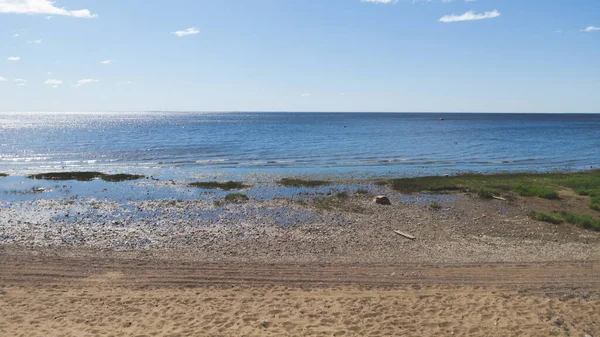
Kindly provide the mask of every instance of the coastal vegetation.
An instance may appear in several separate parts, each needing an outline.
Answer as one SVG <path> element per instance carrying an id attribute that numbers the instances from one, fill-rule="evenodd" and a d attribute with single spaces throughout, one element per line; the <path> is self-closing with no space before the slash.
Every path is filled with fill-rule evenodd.
<path id="1" fill-rule="evenodd" d="M 581 214 L 576 214 L 568 212 L 561 212 L 556 214 L 552 213 L 538 212 L 533 212 L 529 215 L 534 219 L 554 224 L 560 224 L 564 222 L 570 223 L 586 229 L 591 229 L 596 231 L 600 231 L 600 219 L 597 219 L 589 215 Z"/>
<path id="2" fill-rule="evenodd" d="M 191 183 L 187 186 L 208 189 L 212 189 L 233 190 L 237 190 L 246 188 L 251 187 L 241 182 L 228 181 L 226 182 L 197 182 Z"/>
<path id="3" fill-rule="evenodd" d="M 28 175 L 27 178 L 31 179 L 52 180 L 66 180 L 87 181 L 91 181 L 97 179 L 101 179 L 108 182 L 117 182 L 135 180 L 141 179 L 146 177 L 142 175 L 126 174 L 107 174 L 99 172 L 51 172 L 49 173 L 45 173 Z"/>
<path id="4" fill-rule="evenodd" d="M 319 180 L 306 180 L 294 178 L 284 178 L 279 181 L 279 184 L 284 186 L 287 187 L 317 187 L 331 185 L 331 182 Z"/>
<path id="5" fill-rule="evenodd" d="M 513 173 L 486 175 L 482 174 L 466 174 L 454 176 L 434 176 L 394 179 L 384 182 L 394 190 L 406 193 L 425 192 L 467 192 L 474 193 L 483 198 L 489 198 L 506 193 L 513 192 L 522 196 L 534 196 L 552 200 L 559 199 L 559 190 L 574 190 L 578 195 L 591 197 L 590 208 L 598 210 L 600 206 L 600 170 L 575 173 Z"/>
<path id="6" fill-rule="evenodd" d="M 442 208 L 442 206 L 438 203 L 436 201 L 432 201 L 429 205 L 430 208 L 436 210 L 438 210 Z"/>
<path id="7" fill-rule="evenodd" d="M 0 174 L 0 178 L 7 177 L 8 175 L 9 174 L 1 173 Z"/>
<path id="8" fill-rule="evenodd" d="M 249 200 L 249 198 L 247 195 L 239 193 L 229 193 L 231 194 L 227 194 L 224 199 L 226 202 L 235 203 L 239 203 L 244 202 Z"/>

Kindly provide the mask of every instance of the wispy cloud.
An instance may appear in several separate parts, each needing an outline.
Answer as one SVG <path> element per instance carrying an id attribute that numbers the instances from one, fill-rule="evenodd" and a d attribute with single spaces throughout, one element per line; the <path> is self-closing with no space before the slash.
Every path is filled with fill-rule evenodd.
<path id="1" fill-rule="evenodd" d="M 199 34 L 199 30 L 197 28 L 193 27 L 171 33 L 179 37 L 182 37 L 192 35 Z"/>
<path id="2" fill-rule="evenodd" d="M 110 65 L 114 62 L 111 60 L 105 60 L 99 63 L 106 65 Z"/>
<path id="3" fill-rule="evenodd" d="M 0 13 L 21 14 L 47 14 L 67 16 L 79 18 L 96 18 L 97 14 L 92 14 L 89 9 L 72 10 L 68 10 L 64 8 L 56 7 L 54 2 L 49 0 L 0 0 Z"/>
<path id="4" fill-rule="evenodd" d="M 55 86 L 60 85 L 64 82 L 61 80 L 51 79 L 49 79 L 45 81 L 44 84 L 49 85 Z"/>
<path id="5" fill-rule="evenodd" d="M 589 26 L 582 30 L 583 32 L 587 32 L 600 31 L 600 27 L 593 26 Z"/>
<path id="6" fill-rule="evenodd" d="M 313 96 L 309 93 L 303 93 L 299 96 L 304 97 L 308 97 Z"/>
<path id="7" fill-rule="evenodd" d="M 28 43 L 33 44 L 42 44 L 43 40 L 39 39 L 36 40 L 28 41 Z"/>
<path id="8" fill-rule="evenodd" d="M 0 82 L 8 81 L 7 80 L 7 79 L 3 77 L 0 76 Z"/>
<path id="9" fill-rule="evenodd" d="M 13 81 L 15 82 L 17 87 L 24 87 L 26 86 L 26 82 L 28 82 L 24 79 L 18 78 Z"/>
<path id="10" fill-rule="evenodd" d="M 81 86 L 93 83 L 95 83 L 99 82 L 99 80 L 91 79 L 84 79 L 77 81 L 77 82 L 76 86 L 78 87 L 82 87 Z"/>
<path id="11" fill-rule="evenodd" d="M 399 0 L 361 0 L 362 3 L 368 3 L 385 4 L 390 4 L 395 3 Z"/>
<path id="12" fill-rule="evenodd" d="M 479 14 L 473 11 L 469 11 L 463 14 L 459 15 L 451 14 L 453 15 L 447 15 L 440 18 L 438 22 L 449 23 L 465 21 L 470 21 L 488 19 L 499 17 L 502 14 L 496 10 L 492 11 L 486 11 L 485 13 Z"/>
<path id="13" fill-rule="evenodd" d="M 16 38 L 20 36 L 20 34 L 18 33 L 16 33 L 12 35 L 14 36 L 12 37 Z"/>
<path id="14" fill-rule="evenodd" d="M 17 57 L 13 56 L 11 57 L 7 57 L 7 60 L 10 61 L 19 61 L 20 59 L 20 57 Z"/>

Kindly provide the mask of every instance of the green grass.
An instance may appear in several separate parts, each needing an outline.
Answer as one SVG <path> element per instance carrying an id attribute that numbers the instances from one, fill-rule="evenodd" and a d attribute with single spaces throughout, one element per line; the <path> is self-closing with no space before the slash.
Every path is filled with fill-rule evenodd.
<path id="1" fill-rule="evenodd" d="M 563 218 L 560 216 L 555 214 L 540 212 L 532 212 L 529 216 L 537 220 L 546 222 L 554 224 L 560 224 L 564 222 Z"/>
<path id="2" fill-rule="evenodd" d="M 406 193 L 421 192 L 446 192 L 459 191 L 476 193 L 485 198 L 489 198 L 493 195 L 504 192 L 513 191 L 522 195 L 528 195 L 551 199 L 558 198 L 557 190 L 566 189 L 572 189 L 578 194 L 592 197 L 593 201 L 590 207 L 598 207 L 600 195 L 600 170 L 575 173 L 516 173 L 485 175 L 481 174 L 466 174 L 447 177 L 435 176 L 393 179 L 386 182 L 392 189 Z"/>
<path id="3" fill-rule="evenodd" d="M 542 198 L 554 200 L 559 199 L 558 192 L 555 190 L 550 188 L 537 186 L 516 186 L 514 189 L 516 193 L 522 196 L 537 196 Z"/>
<path id="4" fill-rule="evenodd" d="M 590 208 L 597 211 L 600 211 L 600 196 L 595 196 L 597 197 L 592 197 L 590 203 Z"/>
<path id="5" fill-rule="evenodd" d="M 593 218 L 592 216 L 586 215 L 575 214 L 566 212 L 561 212 L 560 214 L 563 219 L 567 222 L 578 226 L 583 228 L 590 229 L 597 231 L 600 231 L 600 219 Z"/>
<path id="6" fill-rule="evenodd" d="M 489 199 L 493 198 L 494 195 L 499 194 L 497 190 L 484 187 L 479 187 L 477 190 L 477 195 L 482 198 Z"/>
<path id="7" fill-rule="evenodd" d="M 307 180 L 292 178 L 284 178 L 279 181 L 279 184 L 284 186 L 287 187 L 313 187 L 326 186 L 331 184 L 330 182 L 318 180 Z"/>
<path id="8" fill-rule="evenodd" d="M 198 182 L 190 183 L 189 186 L 194 187 L 208 189 L 234 190 L 243 189 L 249 187 L 249 186 L 245 184 L 240 182 L 229 181 L 227 182 Z"/>
<path id="9" fill-rule="evenodd" d="M 596 231 L 600 231 L 600 219 L 595 218 L 589 215 L 577 214 L 566 212 L 562 212 L 558 214 L 551 213 L 537 212 L 533 212 L 529 214 L 534 219 L 555 224 L 560 224 L 564 222 L 570 223 L 586 229 L 591 229 Z"/>
<path id="10" fill-rule="evenodd" d="M 144 175 L 122 174 L 113 174 L 115 175 L 100 173 L 102 172 L 52 172 L 46 173 L 29 175 L 26 177 L 32 179 L 55 180 L 68 180 L 87 181 L 91 181 L 97 179 L 101 179 L 108 182 L 118 182 L 122 181 L 135 180 L 144 178 Z"/>
<path id="11" fill-rule="evenodd" d="M 434 201 L 432 201 L 429 205 L 430 208 L 437 210 L 441 209 L 442 207 L 441 205 Z"/>
<path id="12" fill-rule="evenodd" d="M 225 196 L 224 200 L 227 202 L 235 203 L 239 203 L 244 202 L 249 200 L 249 198 L 247 195 L 239 193 L 230 193 Z"/>

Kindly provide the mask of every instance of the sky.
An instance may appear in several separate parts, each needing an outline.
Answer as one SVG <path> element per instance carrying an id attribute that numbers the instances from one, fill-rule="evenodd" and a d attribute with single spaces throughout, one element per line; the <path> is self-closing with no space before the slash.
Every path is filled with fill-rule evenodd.
<path id="1" fill-rule="evenodd" d="M 600 0 L 273 0 L 0 0 L 0 111 L 358 111 L 391 112 L 600 112 Z"/>

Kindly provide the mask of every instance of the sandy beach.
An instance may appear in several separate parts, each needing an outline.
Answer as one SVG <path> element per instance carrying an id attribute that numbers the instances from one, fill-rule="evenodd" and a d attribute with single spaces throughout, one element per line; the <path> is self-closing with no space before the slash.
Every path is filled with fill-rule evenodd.
<path id="1" fill-rule="evenodd" d="M 3 259 L 0 271 L 0 334 L 7 336 L 383 336 L 397 335 L 414 336 L 593 336 L 600 333 L 599 263 L 583 263 L 456 265 L 440 267 L 405 264 L 373 266 L 351 265 L 286 265 L 211 264 L 165 261 L 44 257 Z"/>
<path id="2" fill-rule="evenodd" d="M 531 210 L 549 210 L 559 207 L 595 214 L 587 206 L 588 199 L 563 190 L 557 200 L 512 195 L 504 200 L 484 199 L 468 193 L 430 195 L 419 193 L 405 195 L 388 190 L 391 206 L 376 205 L 370 193 L 297 200 L 282 198 L 225 203 L 208 200 L 151 200 L 126 204 L 90 199 L 38 200 L 3 204 L 0 220 L 3 242 L 0 248 L 0 335 L 13 336 L 412 336 L 596 336 L 600 334 L 600 233 L 565 223 L 556 225 L 538 221 L 528 216 Z M 414 240 L 398 235 L 395 231 L 411 234 Z"/>

